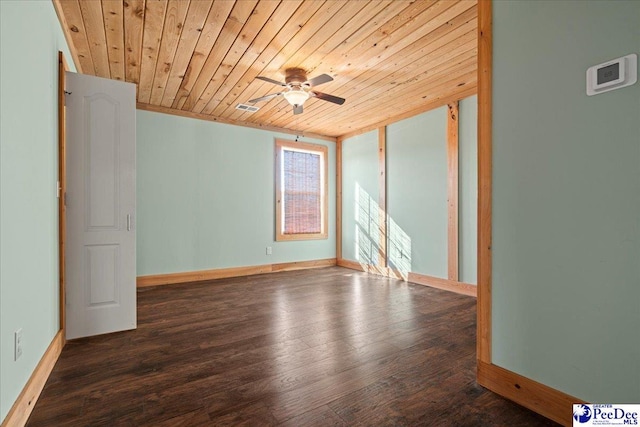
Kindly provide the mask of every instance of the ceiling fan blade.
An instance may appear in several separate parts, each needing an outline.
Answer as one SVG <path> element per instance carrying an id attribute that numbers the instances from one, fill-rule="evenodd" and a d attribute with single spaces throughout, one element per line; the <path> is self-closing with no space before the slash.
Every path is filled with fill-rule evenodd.
<path id="1" fill-rule="evenodd" d="M 329 82 L 334 80 L 333 79 L 330 75 L 326 74 L 322 74 L 310 79 L 306 82 L 304 83 L 308 83 L 311 87 L 316 86 Z"/>
<path id="2" fill-rule="evenodd" d="M 278 92 L 280 93 L 276 93 L 264 96 L 259 98 L 254 99 L 247 101 L 250 103 L 255 103 L 272 99 L 273 98 L 282 94 L 282 92 Z"/>
<path id="3" fill-rule="evenodd" d="M 286 87 L 286 84 L 267 77 L 259 76 L 257 76 L 256 79 L 258 79 L 274 84 L 281 86 Z"/>
<path id="4" fill-rule="evenodd" d="M 303 112 L 303 106 L 301 105 L 294 105 L 293 108 L 293 114 L 295 115 L 302 114 Z"/>
<path id="5" fill-rule="evenodd" d="M 315 91 L 311 92 L 311 94 L 317 98 L 326 101 L 334 103 L 340 105 L 344 104 L 345 100 L 344 98 L 339 97 Z"/>

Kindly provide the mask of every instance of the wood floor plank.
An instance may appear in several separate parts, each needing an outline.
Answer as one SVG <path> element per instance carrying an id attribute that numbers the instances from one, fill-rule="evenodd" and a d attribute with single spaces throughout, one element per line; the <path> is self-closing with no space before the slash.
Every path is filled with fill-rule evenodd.
<path id="1" fill-rule="evenodd" d="M 284 426 L 293 427 L 311 427 L 315 426 L 334 427 L 346 427 L 349 425 L 330 408 L 327 406 L 323 406 L 306 412 L 281 424 Z"/>
<path id="2" fill-rule="evenodd" d="M 432 348 L 427 350 L 411 354 L 394 352 L 385 357 L 376 359 L 361 363 L 349 370 L 338 372 L 312 384 L 279 394 L 279 398 L 272 409 L 275 417 L 280 421 L 284 421 L 304 411 L 328 404 L 336 399 L 368 386 L 404 368 L 407 364 L 416 363 L 423 363 L 427 360 L 439 356 L 441 350 L 437 348 Z M 381 348 L 389 348 L 381 344 Z"/>
<path id="3" fill-rule="evenodd" d="M 28 421 L 28 426 L 158 426 L 259 425 L 316 426 L 414 425 L 455 426 L 551 425 L 555 424 L 478 386 L 475 381 L 475 354 L 476 302 L 474 298 L 336 267 L 314 270 L 286 272 L 206 282 L 144 288 L 138 291 L 138 329 L 72 341 L 66 345 Z"/>
<path id="4" fill-rule="evenodd" d="M 391 359 L 397 352 L 397 348 L 384 343 L 376 343 L 366 348 L 355 350 L 346 343 L 337 343 L 336 347 L 327 351 L 336 351 L 336 353 L 330 353 L 318 360 L 304 363 L 300 360 L 292 362 L 299 367 L 292 369 L 290 364 L 277 366 L 272 370 L 272 374 L 243 385 L 232 390 L 233 395 L 229 396 L 226 391 L 208 397 L 205 401 L 209 402 L 208 408 L 210 417 L 215 417 L 225 413 L 231 408 L 269 399 L 273 394 L 277 395 L 279 400 L 288 393 L 296 397 L 300 395 L 305 387 L 314 390 L 319 388 L 321 382 L 345 372 L 356 368 L 366 361 L 372 364 L 380 363 L 381 354 Z M 343 360 L 340 364 L 335 364 L 336 359 Z"/>
<path id="5" fill-rule="evenodd" d="M 244 407 L 216 418 L 215 423 L 216 426 L 245 426 L 249 427 L 270 426 L 277 424 L 277 422 L 266 405 L 262 402 L 258 402 Z"/>
<path id="6" fill-rule="evenodd" d="M 206 427 L 211 426 L 212 422 L 207 413 L 202 408 L 186 414 L 171 418 L 165 421 L 155 424 L 156 427 Z"/>

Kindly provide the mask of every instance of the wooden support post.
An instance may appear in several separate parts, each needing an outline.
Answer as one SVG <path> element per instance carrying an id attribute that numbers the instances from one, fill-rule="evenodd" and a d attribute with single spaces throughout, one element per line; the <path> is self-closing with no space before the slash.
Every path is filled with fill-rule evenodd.
<path id="1" fill-rule="evenodd" d="M 478 6 L 479 10 L 478 21 L 478 50 L 479 54 L 478 75 L 479 88 L 478 97 L 478 282 L 477 358 L 482 362 L 491 363 L 491 308 L 492 254 L 491 250 L 492 232 L 492 4 L 490 0 L 480 0 Z"/>
<path id="2" fill-rule="evenodd" d="M 336 260 L 342 260 L 342 176 L 343 178 L 342 169 L 342 138 L 338 138 L 336 142 Z"/>
<path id="3" fill-rule="evenodd" d="M 380 232 L 379 243 L 379 259 L 378 266 L 382 269 L 386 269 L 388 265 L 387 240 L 387 235 L 388 231 L 387 226 L 387 214 L 386 191 L 386 126 L 378 127 L 379 173 L 379 195 L 378 199 L 379 211 L 379 228 Z"/>
<path id="4" fill-rule="evenodd" d="M 448 202 L 448 279 L 454 281 L 458 281 L 459 269 L 459 243 L 458 235 L 459 223 L 458 207 L 459 203 L 458 194 L 458 172 L 459 158 L 458 153 L 459 139 L 458 134 L 459 114 L 458 101 L 448 104 L 447 133 L 447 154 L 448 188 L 447 192 Z"/>

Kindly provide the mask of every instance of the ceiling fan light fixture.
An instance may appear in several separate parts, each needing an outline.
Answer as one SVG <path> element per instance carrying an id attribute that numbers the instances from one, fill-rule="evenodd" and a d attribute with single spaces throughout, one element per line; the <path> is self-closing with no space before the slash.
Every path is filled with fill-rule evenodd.
<path id="1" fill-rule="evenodd" d="M 304 90 L 300 88 L 295 88 L 283 93 L 283 95 L 288 102 L 293 106 L 302 106 L 309 97 L 309 93 Z"/>
<path id="2" fill-rule="evenodd" d="M 339 105 L 343 105 L 346 99 L 332 95 L 316 91 L 314 87 L 334 80 L 329 74 L 322 74 L 308 80 L 305 70 L 298 68 L 287 68 L 284 83 L 264 76 L 256 76 L 257 79 L 286 88 L 282 91 L 257 98 L 248 101 L 251 105 L 258 102 L 267 101 L 282 95 L 293 108 L 293 114 L 295 115 L 303 113 L 303 104 L 311 97 Z"/>

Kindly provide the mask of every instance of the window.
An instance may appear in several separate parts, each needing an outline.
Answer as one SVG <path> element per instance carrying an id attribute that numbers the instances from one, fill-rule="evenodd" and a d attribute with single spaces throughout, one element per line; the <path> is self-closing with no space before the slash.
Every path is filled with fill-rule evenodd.
<path id="1" fill-rule="evenodd" d="M 322 145 L 296 142 L 276 139 L 275 160 L 276 202 L 276 241 L 293 240 L 327 239 L 327 147 Z"/>

